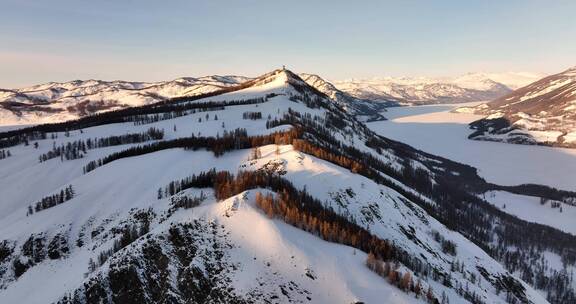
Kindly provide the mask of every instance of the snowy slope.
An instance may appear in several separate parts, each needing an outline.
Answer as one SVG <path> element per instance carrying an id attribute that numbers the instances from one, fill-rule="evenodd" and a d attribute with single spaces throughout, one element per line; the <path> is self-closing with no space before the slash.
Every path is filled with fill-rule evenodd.
<path id="1" fill-rule="evenodd" d="M 537 73 L 519 72 L 488 73 L 487 73 L 469 73 L 449 79 L 449 81 L 465 88 L 481 90 L 490 90 L 494 85 L 496 83 L 502 84 L 510 89 L 514 90 L 527 85 L 541 78 L 546 75 Z"/>
<path id="2" fill-rule="evenodd" d="M 323 79 L 317 75 L 303 73 L 298 75 L 310 85 L 314 87 L 335 101 L 349 112 L 358 115 L 364 115 L 366 120 L 374 121 L 383 119 L 379 113 L 379 112 L 384 111 L 388 107 L 398 105 L 397 100 L 393 99 L 385 100 L 381 98 L 376 102 L 369 99 L 363 99 L 357 98 L 338 89 L 332 84 Z"/>
<path id="3" fill-rule="evenodd" d="M 147 83 L 141 82 L 91 80 L 84 81 L 78 80 L 62 83 L 48 83 L 20 89 L 10 90 L 0 89 L 0 126 L 20 125 L 59 122 L 77 118 L 92 114 L 138 106 L 151 104 L 179 97 L 194 96 L 213 92 L 249 81 L 251 78 L 240 76 L 207 76 L 198 78 L 186 77 L 164 82 Z M 387 103 L 358 99 L 336 89 L 333 85 L 316 75 L 302 74 L 302 78 L 311 85 L 330 97 L 344 108 L 354 114 L 364 115 L 373 120 L 383 119 L 379 113 L 387 106 L 394 105 L 394 100 Z"/>
<path id="4" fill-rule="evenodd" d="M 576 216 L 576 206 L 563 203 L 551 200 L 543 200 L 537 197 L 518 195 L 503 191 L 491 191 L 482 195 L 491 203 L 509 213 L 531 222 L 535 222 L 554 227 L 569 233 L 576 235 L 576 221 L 573 220 Z"/>
<path id="5" fill-rule="evenodd" d="M 448 204 L 411 181 L 409 168 L 413 168 L 433 186 L 446 186 L 446 180 L 459 180 L 467 190 L 482 182 L 472 169 L 376 136 L 338 104 L 291 72 L 278 70 L 252 80 L 249 85 L 230 90 L 226 93 L 188 102 L 193 103 L 246 100 L 261 97 L 263 102 L 228 106 L 209 111 L 188 112 L 184 115 L 143 124 L 131 121 L 102 124 L 76 130 L 53 132 L 59 136 L 8 147 L 13 155 L 0 161 L 0 182 L 3 186 L 0 204 L 0 302 L 24 301 L 28 303 L 73 302 L 155 302 L 159 299 L 170 299 L 174 302 L 240 302 L 318 303 L 353 302 L 416 303 L 424 301 L 412 292 L 404 292 L 369 270 L 364 264 L 367 252 L 324 240 L 317 235 L 286 224 L 281 218 L 269 219 L 254 204 L 255 192 L 274 193 L 269 189 L 251 189 L 218 202 L 212 189 L 191 188 L 158 200 L 157 191 L 172 181 L 215 168 L 231 172 L 263 170 L 291 182 L 297 190 L 305 190 L 326 208 L 402 249 L 402 263 L 397 262 L 399 271 L 412 273 L 413 281 L 421 280 L 424 288 L 431 286 L 435 297 L 450 299 L 450 303 L 466 303 L 472 294 L 481 303 L 503 303 L 514 300 L 529 303 L 547 303 L 545 297 L 505 268 L 478 245 L 479 239 L 471 240 L 435 218 Z M 339 145 L 348 158 L 364 152 L 391 170 L 379 169 L 374 162 L 368 171 L 335 163 L 345 156 L 329 161 L 301 151 L 293 144 L 262 145 L 256 158 L 250 149 L 234 149 L 217 157 L 205 149 L 170 148 L 112 161 L 84 174 L 82 168 L 87 163 L 140 144 L 121 145 L 89 150 L 82 158 L 67 160 L 56 158 L 38 163 L 38 155 L 70 141 L 145 131 L 151 127 L 164 130 L 164 141 L 196 135 L 220 137 L 227 131 L 244 128 L 249 136 L 302 128 L 302 138 L 324 147 Z M 27 206 L 72 184 L 76 194 L 67 202 L 27 215 Z M 190 208 L 175 208 L 173 199 L 185 196 L 202 200 L 201 205 Z M 515 221 L 487 208 L 485 218 L 496 217 L 504 225 L 517 225 Z M 105 253 L 121 242 L 127 232 L 131 241 L 110 253 Z M 261 112 L 262 119 L 242 119 L 246 112 Z M 436 274 L 412 269 L 421 264 Z M 280 124 L 267 128 L 272 121 L 283 117 Z M 93 263 L 103 254 L 108 257 L 101 263 Z M 315 128 L 306 128 L 306 123 L 316 123 Z M 330 130 L 331 140 L 321 129 Z M 445 247 L 454 243 L 453 252 Z M 453 223 L 454 229 L 465 229 Z"/>
<path id="6" fill-rule="evenodd" d="M 84 232 L 104 230 L 96 237 L 86 238 L 87 245 L 72 249 L 67 259 L 45 261 L 29 270 L 15 282 L 10 282 L 10 276 L 3 277 L 8 288 L 0 294 L 1 302 L 23 300 L 28 303 L 43 303 L 56 301 L 69 292 L 80 286 L 79 282 L 95 277 L 107 270 L 113 259 L 88 278 L 84 278 L 90 258 L 96 259 L 99 252 L 111 244 L 105 231 L 119 226 L 131 216 L 135 210 L 146 210 L 151 207 L 157 215 L 169 209 L 169 199 L 156 200 L 156 189 L 173 179 L 209 169 L 216 165 L 219 169 L 234 170 L 246 162 L 250 151 L 232 152 L 223 159 L 215 159 L 210 152 L 173 150 L 117 163 L 84 176 L 77 167 L 88 160 L 107 154 L 112 151 L 91 151 L 87 158 L 61 163 L 54 160 L 23 169 L 29 161 L 36 158 L 37 150 L 22 149 L 11 161 L 12 166 L 2 167 L 2 176 L 15 181 L 15 185 L 23 185 L 25 180 L 31 180 L 41 188 L 34 192 L 26 192 L 15 189 L 9 191 L 6 201 L 2 202 L 1 238 L 23 243 L 30 234 L 43 233 L 49 238 L 60 232 L 65 232 L 71 242 Z M 233 217 L 223 216 L 233 198 L 217 203 L 210 197 L 199 209 L 176 213 L 167 223 L 153 223 L 150 236 L 165 234 L 168 228 L 182 222 L 187 223 L 197 219 L 204 223 L 215 221 L 225 226 L 222 233 L 230 234 L 218 241 L 232 244 L 231 252 L 226 253 L 230 263 L 241 268 L 231 274 L 239 293 L 247 294 L 263 288 L 267 296 L 279 295 L 281 303 L 289 301 L 278 287 L 281 281 L 289 287 L 292 300 L 319 303 L 331 303 L 343 299 L 354 300 L 387 299 L 391 303 L 413 303 L 418 301 L 394 288 L 363 266 L 366 254 L 343 246 L 326 242 L 304 232 L 277 221 L 271 222 L 246 201 Z M 262 129 L 252 122 L 238 119 L 235 111 L 219 111 L 220 121 L 199 123 L 189 117 L 169 121 L 159 127 L 171 128 L 172 124 L 178 124 L 178 130 L 167 136 L 169 138 L 201 129 L 205 133 L 221 132 L 220 122 L 226 121 L 231 129 L 243 126 L 249 128 L 251 135 Z M 40 212 L 29 217 L 22 213 L 22 202 L 32 202 L 66 183 L 73 183 L 78 197 L 62 205 Z M 126 131 L 120 126 L 109 125 L 85 130 L 61 141 L 66 141 L 72 138 L 120 134 Z M 246 89 L 227 98 L 266 93 L 272 88 L 279 93 L 285 90 L 276 83 L 261 85 L 258 90 Z M 265 105 L 270 114 L 278 107 L 294 106 L 293 102 L 284 99 Z M 38 282 L 56 282 L 34 292 L 26 292 Z M 128 257 L 127 251 L 137 251 L 141 241 L 118 253 Z M 51 175 L 50 182 L 43 182 L 42 171 Z M 291 161 L 296 162 L 295 154 L 286 145 Z M 210 196 L 210 190 L 203 189 L 204 193 Z M 109 180 L 106 176 L 114 176 L 114 180 Z"/>
<path id="7" fill-rule="evenodd" d="M 63 121 L 98 112 L 148 104 L 175 97 L 186 96 L 193 96 L 210 92 L 246 81 L 249 78 L 237 76 L 207 76 L 198 78 L 186 77 L 164 82 L 149 83 L 120 81 L 80 80 L 62 83 L 50 83 L 12 90 L 0 90 L 0 125 L 33 124 Z"/>
<path id="8" fill-rule="evenodd" d="M 522 73 L 469 73 L 461 76 L 437 78 L 419 77 L 390 77 L 367 79 L 354 79 L 335 82 L 336 87 L 356 97 L 379 100 L 380 99 L 391 99 L 410 104 L 421 104 L 454 103 L 492 100 L 502 96 L 521 86 L 525 85 L 539 78 L 538 74 Z"/>
<path id="9" fill-rule="evenodd" d="M 473 123 L 470 126 L 478 131 L 470 136 L 475 139 L 499 141 L 512 143 L 539 144 L 570 147 L 576 147 L 576 92 L 576 67 L 560 73 L 543 78 L 489 103 L 471 108 L 465 108 L 460 110 L 484 115 L 486 118 Z"/>

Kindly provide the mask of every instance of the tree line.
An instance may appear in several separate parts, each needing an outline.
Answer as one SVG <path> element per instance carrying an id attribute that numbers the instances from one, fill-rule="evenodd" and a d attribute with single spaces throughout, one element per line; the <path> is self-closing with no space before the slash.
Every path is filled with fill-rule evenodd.
<path id="1" fill-rule="evenodd" d="M 172 181 L 167 185 L 158 189 L 158 194 L 157 198 L 160 199 L 172 196 L 186 189 L 193 188 L 209 188 L 213 187 L 215 173 L 215 169 L 207 172 L 202 172 L 197 175 L 195 174 L 192 175 L 179 180 Z"/>
<path id="2" fill-rule="evenodd" d="M 0 149 L 0 160 L 3 159 L 10 157 L 11 157 L 11 153 L 10 150 L 6 150 L 2 149 L 1 151 Z"/>
<path id="3" fill-rule="evenodd" d="M 164 130 L 151 127 L 147 131 L 139 133 L 133 133 L 116 136 L 111 136 L 99 138 L 89 138 L 85 140 L 78 140 L 66 143 L 56 147 L 55 141 L 51 150 L 38 156 L 41 163 L 50 159 L 60 157 L 61 160 L 71 160 L 81 158 L 87 153 L 87 150 L 119 145 L 145 142 L 153 140 L 160 140 L 164 138 Z"/>
<path id="4" fill-rule="evenodd" d="M 63 203 L 70 200 L 75 196 L 75 192 L 71 184 L 57 193 L 43 198 L 39 201 L 29 206 L 27 210 L 27 216 L 35 213 L 55 206 Z"/>
<path id="5" fill-rule="evenodd" d="M 421 279 L 416 282 L 415 283 L 410 272 L 406 271 L 404 274 L 399 270 L 400 264 L 382 260 L 376 257 L 373 253 L 369 253 L 365 263 L 368 268 L 380 276 L 387 279 L 389 283 L 397 287 L 404 292 L 413 292 L 416 298 L 424 296 L 428 303 L 440 303 L 438 299 L 434 294 L 432 286 L 429 284 L 427 291 L 423 291 L 423 285 Z"/>
<path id="6" fill-rule="evenodd" d="M 291 142 L 293 137 L 298 136 L 295 130 L 283 132 L 276 132 L 266 135 L 252 136 L 248 136 L 246 129 L 239 128 L 232 131 L 225 131 L 222 137 L 199 137 L 193 136 L 166 141 L 162 141 L 150 144 L 132 147 L 122 151 L 113 153 L 103 158 L 89 162 L 83 169 L 85 174 L 99 167 L 116 160 L 155 152 L 167 149 L 180 148 L 191 150 L 195 150 L 203 148 L 212 151 L 216 157 L 223 155 L 227 151 L 242 149 L 246 149 L 271 144 L 287 144 Z"/>
<path id="7" fill-rule="evenodd" d="M 324 100 L 326 97 L 324 94 L 323 96 L 317 95 L 313 96 L 315 97 L 310 97 L 310 94 L 306 93 L 299 95 L 290 95 L 289 100 L 296 102 L 302 102 L 308 107 L 313 109 L 318 108 L 328 108 L 328 103 Z"/>
<path id="8" fill-rule="evenodd" d="M 168 189 L 168 195 L 172 195 L 189 188 L 213 188 L 216 199 L 223 200 L 247 190 L 259 188 L 266 188 L 280 194 L 278 198 L 257 194 L 257 206 L 270 216 L 284 219 L 287 223 L 315 234 L 326 240 L 346 244 L 368 252 L 376 252 L 380 258 L 389 260 L 396 259 L 403 250 L 395 248 L 392 244 L 373 235 L 364 228 L 354 223 L 350 219 L 338 214 L 318 200 L 309 195 L 306 190 L 298 190 L 287 180 L 278 176 L 261 171 L 240 171 L 236 177 L 227 171 L 212 170 L 195 174 L 180 180 L 169 183 L 164 189 Z"/>
<path id="9" fill-rule="evenodd" d="M 529 184 L 525 184 L 514 186 L 504 186 L 492 184 L 488 184 L 489 190 L 500 190 L 518 194 L 532 196 L 547 200 L 561 201 L 572 206 L 576 206 L 576 192 L 557 189 L 553 187 L 541 185 Z"/>
<path id="10" fill-rule="evenodd" d="M 182 99 L 174 99 L 153 104 L 100 113 L 65 122 L 45 124 L 14 130 L 4 132 L 0 132 L 0 148 L 5 148 L 19 144 L 26 143 L 31 140 L 39 140 L 47 138 L 47 133 L 64 132 L 97 126 L 116 123 L 133 122 L 136 124 L 142 124 L 155 122 L 160 120 L 169 119 L 190 114 L 193 111 L 205 111 L 223 109 L 227 106 L 231 106 L 255 104 L 266 102 L 270 98 L 276 96 L 275 94 L 268 94 L 263 97 L 258 97 L 247 99 L 223 101 L 213 101 L 194 103 L 190 101 L 216 96 L 212 94 L 211 93 Z M 166 115 L 159 115 L 162 113 Z"/>
<path id="11" fill-rule="evenodd" d="M 216 199 L 222 200 L 247 190 L 265 188 L 274 191 L 277 195 L 256 193 L 256 206 L 262 210 L 268 217 L 281 219 L 291 225 L 313 234 L 325 240 L 350 246 L 366 252 L 370 252 L 383 261 L 400 262 L 423 278 L 430 278 L 451 288 L 452 284 L 449 274 L 416 257 L 412 257 L 409 253 L 390 242 L 374 235 L 351 219 L 337 213 L 330 207 L 309 195 L 306 190 L 300 190 L 296 188 L 287 180 L 279 176 L 262 171 L 241 171 L 235 176 L 226 171 L 219 171 L 213 170 L 192 175 L 178 181 L 173 181 L 163 188 L 158 189 L 160 194 L 165 188 L 170 196 L 188 188 L 200 188 L 213 187 Z"/>
<path id="12" fill-rule="evenodd" d="M 244 112 L 242 116 L 244 120 L 249 120 L 247 119 L 253 120 L 257 120 L 262 119 L 262 112 L 254 112 L 246 111 L 248 112 Z"/>

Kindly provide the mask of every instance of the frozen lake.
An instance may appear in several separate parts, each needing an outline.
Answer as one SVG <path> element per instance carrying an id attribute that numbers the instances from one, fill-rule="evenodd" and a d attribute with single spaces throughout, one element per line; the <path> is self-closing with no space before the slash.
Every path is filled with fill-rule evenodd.
<path id="1" fill-rule="evenodd" d="M 435 105 L 391 108 L 382 114 L 390 120 L 374 122 L 366 124 L 373 130 L 384 136 L 400 141 L 427 152 L 476 167 L 480 175 L 490 182 L 506 185 L 515 185 L 525 183 L 531 183 L 547 185 L 562 189 L 576 191 L 576 149 L 553 148 L 537 146 L 518 145 L 470 140 L 466 138 L 471 132 L 467 124 L 481 117 L 473 114 L 450 113 L 451 110 L 464 104 L 457 105 Z"/>

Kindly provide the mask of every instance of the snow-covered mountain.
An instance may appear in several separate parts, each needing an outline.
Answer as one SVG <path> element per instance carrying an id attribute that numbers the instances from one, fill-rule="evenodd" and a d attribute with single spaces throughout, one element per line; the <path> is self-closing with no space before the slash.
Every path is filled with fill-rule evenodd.
<path id="1" fill-rule="evenodd" d="M 468 88 L 482 90 L 489 89 L 492 83 L 499 83 L 513 90 L 517 89 L 533 82 L 545 76 L 541 73 L 519 72 L 486 73 L 481 72 L 479 73 L 468 73 L 448 80 L 463 87 Z"/>
<path id="2" fill-rule="evenodd" d="M 101 112 L 154 103 L 176 97 L 191 96 L 208 93 L 246 81 L 249 78 L 237 76 L 209 76 L 197 78 L 188 77 L 164 82 L 147 83 L 141 82 L 90 80 L 85 81 L 79 80 L 62 83 L 50 83 L 12 90 L 0 89 L 0 125 L 34 124 L 41 123 L 59 122 Z"/>
<path id="3" fill-rule="evenodd" d="M 488 116 L 486 118 L 472 123 L 471 127 L 476 130 L 470 137 L 474 139 L 499 141 L 526 144 L 540 144 L 571 147 L 576 147 L 576 66 L 560 73 L 545 77 L 539 80 L 491 102 L 471 108 L 463 108 L 458 110 L 462 112 L 472 112 Z"/>
<path id="4" fill-rule="evenodd" d="M 550 266 L 551 261 L 563 261 L 569 271 L 575 264 L 576 236 L 510 216 L 477 195 L 492 190 L 556 199 L 560 194 L 570 199 L 573 194 L 543 187 L 505 187 L 488 183 L 478 176 L 475 168 L 438 157 L 375 134 L 335 97 L 328 86 L 313 86 L 289 70 L 276 70 L 262 76 L 200 95 L 102 113 L 66 122 L 36 126 L 0 133 L 0 146 L 5 157 L 0 160 L 0 303 L 448 303 L 569 303 L 576 298 L 572 278 Z"/>
<path id="5" fill-rule="evenodd" d="M 150 104 L 179 97 L 193 96 L 209 93 L 248 81 L 252 78 L 240 76 L 207 76 L 198 78 L 184 77 L 170 81 L 149 83 L 124 81 L 78 80 L 61 83 L 50 83 L 17 89 L 0 89 L 0 125 L 26 125 L 42 123 L 60 122 L 102 112 Z M 527 73 L 472 73 L 454 78 L 385 78 L 366 80 L 353 80 L 336 82 L 336 86 L 314 74 L 300 74 L 305 81 L 327 95 L 353 113 L 364 116 L 365 120 L 384 119 L 379 113 L 389 106 L 394 106 L 400 103 L 420 104 L 435 103 L 448 103 L 491 100 L 508 93 L 513 89 L 534 79 L 534 75 Z"/>
<path id="6" fill-rule="evenodd" d="M 357 98 L 338 89 L 331 83 L 325 80 L 319 76 L 314 74 L 302 73 L 298 75 L 307 83 L 321 92 L 325 94 L 348 112 L 357 116 L 358 118 L 366 121 L 384 119 L 380 112 L 385 111 L 385 107 L 396 106 L 398 105 L 395 99 L 379 99 L 376 103 L 374 100 Z"/>
<path id="7" fill-rule="evenodd" d="M 390 77 L 367 79 L 339 81 L 335 82 L 336 87 L 356 97 L 375 100 L 396 100 L 401 103 L 414 104 L 457 103 L 479 101 L 486 101 L 495 99 L 509 93 L 514 89 L 527 84 L 539 78 L 538 74 L 522 73 L 470 73 L 461 76 L 450 78 L 446 77 L 440 78 L 416 77 Z"/>
<path id="8" fill-rule="evenodd" d="M 207 76 L 198 78 L 186 77 L 170 81 L 150 83 L 121 81 L 79 80 L 62 83 L 50 83 L 12 90 L 0 89 L 0 125 L 26 125 L 42 123 L 60 122 L 102 112 L 122 109 L 135 106 L 141 106 L 180 97 L 190 97 L 209 93 L 249 81 L 252 78 L 240 76 Z M 374 102 L 353 97 L 337 89 L 333 85 L 316 75 L 301 74 L 305 81 L 331 97 L 342 106 L 352 113 L 359 115 L 366 115 L 366 119 L 384 119 L 379 113 L 387 106 L 394 105 L 393 101 L 387 102 Z"/>

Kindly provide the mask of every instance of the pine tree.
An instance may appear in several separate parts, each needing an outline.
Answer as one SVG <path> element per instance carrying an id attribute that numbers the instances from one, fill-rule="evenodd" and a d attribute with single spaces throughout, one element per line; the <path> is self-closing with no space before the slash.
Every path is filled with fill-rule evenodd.
<path id="1" fill-rule="evenodd" d="M 433 289 L 431 285 L 429 285 L 426 295 L 427 300 L 431 303 L 433 302 L 435 298 L 433 293 Z"/>
<path id="2" fill-rule="evenodd" d="M 254 160 L 261 158 L 261 152 L 259 148 L 257 147 L 256 147 L 252 149 L 251 154 L 251 159 Z"/>
<path id="3" fill-rule="evenodd" d="M 441 304 L 449 304 L 449 300 L 444 290 L 442 293 L 442 297 Z"/>
<path id="4" fill-rule="evenodd" d="M 414 292 L 416 296 L 416 298 L 418 298 L 421 292 L 422 288 L 421 280 L 420 277 L 414 287 Z"/>
<path id="5" fill-rule="evenodd" d="M 398 280 L 398 275 L 399 275 L 397 271 L 395 270 L 391 270 L 388 275 L 388 279 L 391 284 L 396 284 Z"/>
<path id="6" fill-rule="evenodd" d="M 376 266 L 377 261 L 375 255 L 371 252 L 370 252 L 367 257 L 366 262 L 367 267 L 375 272 Z"/>
<path id="7" fill-rule="evenodd" d="M 383 276 L 388 276 L 391 270 L 390 264 L 387 260 L 385 263 L 384 261 L 383 272 Z"/>
<path id="8" fill-rule="evenodd" d="M 68 187 L 65 190 L 65 198 L 64 200 L 66 201 L 71 199 L 71 195 L 70 190 Z"/>
<path id="9" fill-rule="evenodd" d="M 383 262 L 379 260 L 376 260 L 375 265 L 374 271 L 379 275 L 382 276 L 386 275 L 384 273 L 384 271 Z M 343 240 L 344 240 L 348 239 L 344 236 L 343 236 Z M 345 235 L 346 234 L 345 230 L 342 234 L 343 235 Z M 339 243 L 344 243 L 344 241 L 342 241 Z"/>
<path id="10" fill-rule="evenodd" d="M 406 291 L 410 290 L 411 275 L 410 272 L 407 271 L 403 276 L 400 282 L 400 287 L 401 289 Z"/>
<path id="11" fill-rule="evenodd" d="M 98 267 L 94 260 L 91 258 L 90 257 L 88 268 L 89 273 L 91 273 L 97 270 Z"/>

